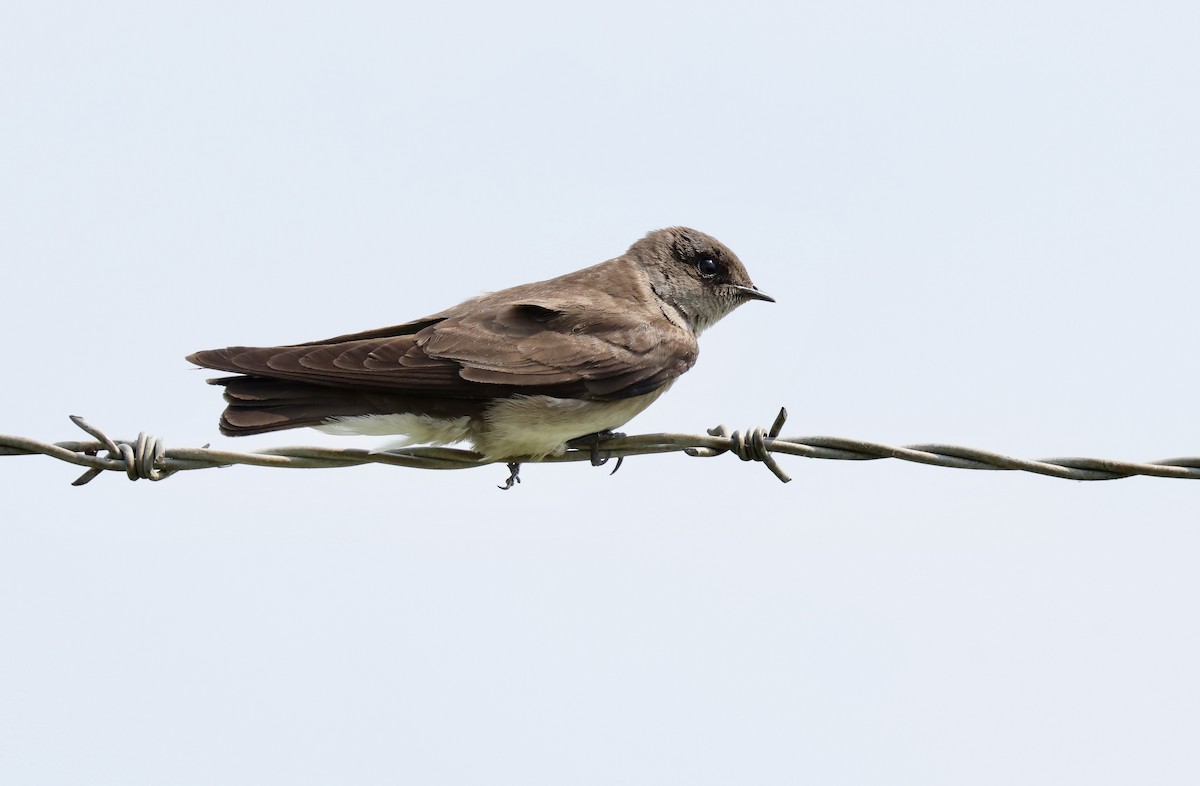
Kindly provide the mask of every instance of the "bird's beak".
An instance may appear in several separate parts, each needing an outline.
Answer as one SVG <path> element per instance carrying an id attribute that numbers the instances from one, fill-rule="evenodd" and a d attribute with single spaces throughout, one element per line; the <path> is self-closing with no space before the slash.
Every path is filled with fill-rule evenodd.
<path id="1" fill-rule="evenodd" d="M 730 285 L 746 298 L 760 300 L 768 302 L 775 302 L 774 298 L 758 289 L 754 286 Z"/>

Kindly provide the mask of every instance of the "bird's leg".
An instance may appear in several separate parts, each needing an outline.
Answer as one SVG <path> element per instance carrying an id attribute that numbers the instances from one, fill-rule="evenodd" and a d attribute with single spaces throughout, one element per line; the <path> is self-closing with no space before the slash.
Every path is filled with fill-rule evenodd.
<path id="1" fill-rule="evenodd" d="M 591 452 L 590 463 L 594 466 L 604 466 L 612 456 L 600 456 L 599 444 L 601 440 L 624 438 L 624 433 L 605 430 L 576 438 L 566 442 L 567 446 L 573 448 L 589 448 Z M 616 465 L 609 475 L 614 474 L 622 466 L 624 456 L 618 456 Z"/>
<path id="2" fill-rule="evenodd" d="M 519 475 L 520 463 L 511 462 L 506 464 L 510 472 L 510 475 L 503 486 L 498 486 L 499 489 L 504 490 L 509 490 L 515 485 L 521 482 Z"/>

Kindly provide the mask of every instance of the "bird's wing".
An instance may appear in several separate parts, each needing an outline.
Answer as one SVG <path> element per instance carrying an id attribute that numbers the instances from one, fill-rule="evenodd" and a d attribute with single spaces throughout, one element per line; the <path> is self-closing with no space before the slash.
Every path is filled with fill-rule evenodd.
<path id="1" fill-rule="evenodd" d="M 542 394 L 589 399 L 615 399 L 647 393 L 678 377 L 694 364 L 698 349 L 692 333 L 640 308 L 587 307 L 540 298 L 538 302 L 491 302 L 483 298 L 459 308 L 403 325 L 306 344 L 281 347 L 233 347 L 196 353 L 188 358 L 202 366 L 235 373 L 329 385 L 462 398 L 487 398 L 506 393 Z"/>

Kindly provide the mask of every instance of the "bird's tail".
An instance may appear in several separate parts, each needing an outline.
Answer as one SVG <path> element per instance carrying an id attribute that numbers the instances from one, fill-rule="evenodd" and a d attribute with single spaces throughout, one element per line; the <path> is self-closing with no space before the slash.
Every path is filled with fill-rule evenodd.
<path id="1" fill-rule="evenodd" d="M 387 407 L 368 394 L 294 381 L 239 376 L 207 380 L 212 384 L 223 386 L 227 406 L 221 416 L 219 426 L 221 433 L 227 436 L 243 436 L 309 426 L 319 426 L 332 418 L 373 414 Z"/>
<path id="2" fill-rule="evenodd" d="M 438 398 L 365 388 L 353 388 L 252 376 L 233 376 L 207 380 L 211 384 L 223 386 L 226 406 L 219 423 L 220 432 L 227 436 L 244 436 L 302 427 L 318 427 L 340 418 L 377 415 L 413 414 L 437 418 L 480 417 L 488 400 Z"/>

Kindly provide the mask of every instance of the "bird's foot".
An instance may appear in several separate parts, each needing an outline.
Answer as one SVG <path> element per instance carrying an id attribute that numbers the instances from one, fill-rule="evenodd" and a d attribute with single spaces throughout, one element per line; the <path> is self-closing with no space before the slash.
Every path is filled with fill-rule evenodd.
<path id="1" fill-rule="evenodd" d="M 601 440 L 624 438 L 624 433 L 607 430 L 579 437 L 571 440 L 566 443 L 569 448 L 589 448 L 591 452 L 590 463 L 594 466 L 603 466 L 610 460 L 611 456 L 601 456 L 599 446 Z M 616 464 L 610 475 L 614 474 L 622 466 L 624 456 L 618 456 Z"/>
<path id="2" fill-rule="evenodd" d="M 510 474 L 504 485 L 497 487 L 501 490 L 509 490 L 515 485 L 521 482 L 519 475 L 520 463 L 513 463 L 511 462 L 506 464 Z"/>

